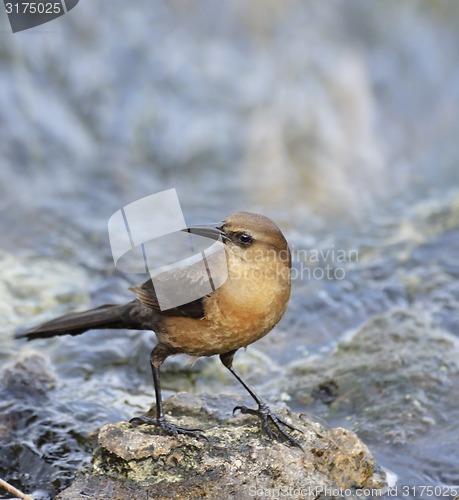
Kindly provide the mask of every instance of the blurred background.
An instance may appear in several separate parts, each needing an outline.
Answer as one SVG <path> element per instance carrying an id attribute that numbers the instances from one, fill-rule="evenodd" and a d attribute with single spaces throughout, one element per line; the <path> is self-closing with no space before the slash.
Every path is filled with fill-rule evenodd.
<path id="1" fill-rule="evenodd" d="M 258 211 L 274 219 L 283 229 L 293 249 L 311 252 L 333 250 L 359 256 L 338 263 L 346 271 L 344 279 L 316 279 L 306 272 L 295 279 L 290 309 L 275 331 L 238 357 L 249 381 L 274 401 L 315 413 L 334 425 L 343 425 L 359 433 L 382 464 L 403 484 L 458 485 L 459 455 L 452 445 L 459 435 L 457 343 L 459 312 L 459 166 L 459 4 L 453 0 L 352 0 L 308 1 L 304 0 L 159 1 L 82 0 L 68 15 L 38 28 L 13 35 L 5 12 L 0 6 L 0 360 L 3 368 L 0 383 L 0 476 L 44 499 L 62 489 L 91 455 L 90 437 L 100 425 L 142 413 L 154 402 L 147 357 L 156 337 L 150 332 L 99 332 L 82 337 L 45 340 L 26 345 L 13 342 L 12 333 L 18 326 L 31 325 L 75 309 L 132 299 L 127 287 L 146 278 L 117 273 L 111 256 L 107 228 L 108 218 L 121 207 L 149 194 L 176 187 L 187 223 L 220 220 L 238 210 Z M 440 331 L 454 356 L 438 368 L 447 391 L 434 401 L 427 383 L 417 388 L 415 408 L 384 399 L 386 411 L 406 417 L 392 424 L 382 417 L 378 425 L 366 415 L 366 404 L 343 407 L 315 406 L 314 387 L 305 401 L 281 383 L 295 367 L 324 362 L 368 320 L 397 308 L 406 308 Z M 214 360 L 200 360 L 193 368 L 181 359 L 166 362 L 166 391 L 239 390 Z M 338 265 L 328 253 L 320 262 L 310 262 L 304 255 L 293 263 L 296 270 Z M 420 377 L 430 381 L 432 366 L 419 354 L 412 363 L 422 363 Z M 394 380 L 389 395 L 410 395 L 410 383 L 400 388 Z M 428 352 L 440 363 L 441 353 L 430 347 Z M 383 434 L 391 424 L 401 433 Z M 403 380 L 403 363 L 394 369 Z M 379 339 L 375 337 L 371 348 L 378 350 Z"/>

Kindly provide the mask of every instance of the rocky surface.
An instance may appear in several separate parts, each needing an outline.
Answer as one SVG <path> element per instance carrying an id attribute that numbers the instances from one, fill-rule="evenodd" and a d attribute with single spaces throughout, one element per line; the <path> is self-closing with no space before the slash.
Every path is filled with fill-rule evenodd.
<path id="1" fill-rule="evenodd" d="M 334 354 L 305 363 L 297 363 L 290 371 L 286 389 L 292 397 L 292 404 L 306 406 L 322 415 L 333 417 L 340 415 L 349 416 L 360 436 L 374 443 L 388 441 L 395 445 L 405 445 L 410 439 L 445 423 L 446 416 L 459 398 L 459 342 L 456 337 L 433 326 L 426 315 L 419 310 L 395 310 L 387 314 L 375 317 L 365 325 L 349 340 L 341 343 Z"/>
<path id="2" fill-rule="evenodd" d="M 100 430 L 91 471 L 79 476 L 74 484 L 57 496 L 59 500 L 73 500 L 87 498 L 116 499 L 139 498 L 250 498 L 271 493 L 281 488 L 302 491 L 302 498 L 325 498 L 322 494 L 325 490 L 338 492 L 342 489 L 373 488 L 379 489 L 385 487 L 385 476 L 367 448 L 352 432 L 341 428 L 328 430 L 282 408 L 278 413 L 296 426 L 302 433 L 295 433 L 303 446 L 303 450 L 271 439 L 261 432 L 257 420 L 250 416 L 223 414 L 222 409 L 241 403 L 232 397 L 203 395 L 199 397 L 180 394 L 166 400 L 166 410 L 170 419 L 184 426 L 203 429 L 206 438 L 183 436 L 174 437 L 164 435 L 156 428 L 143 425 L 135 427 L 127 423 L 108 424 Z"/>

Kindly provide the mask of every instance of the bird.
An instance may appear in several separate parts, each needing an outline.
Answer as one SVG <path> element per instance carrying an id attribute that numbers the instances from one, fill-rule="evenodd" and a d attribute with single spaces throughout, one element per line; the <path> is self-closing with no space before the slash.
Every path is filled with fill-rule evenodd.
<path id="1" fill-rule="evenodd" d="M 291 432 L 300 430 L 272 411 L 267 403 L 245 382 L 232 363 L 235 353 L 260 339 L 270 332 L 280 320 L 286 310 L 291 295 L 291 253 L 286 239 L 279 227 L 269 217 L 249 212 L 237 212 L 219 223 L 190 226 L 183 231 L 213 240 L 223 247 L 223 262 L 227 277 L 222 285 L 201 297 L 184 304 L 161 309 L 155 287 L 163 279 L 176 281 L 175 285 L 182 287 L 193 286 L 198 279 L 194 268 L 182 269 L 177 272 L 160 274 L 157 281 L 150 279 L 141 285 L 130 288 L 137 296 L 134 300 L 122 305 L 107 304 L 84 312 L 76 312 L 45 322 L 32 329 L 16 333 L 16 337 L 29 340 L 65 335 L 79 335 L 89 330 L 106 329 L 154 330 L 158 341 L 151 352 L 150 361 L 155 393 L 156 417 L 134 417 L 130 422 L 137 425 L 144 424 L 159 426 L 166 434 L 176 436 L 180 434 L 196 436 L 202 436 L 200 429 L 189 429 L 175 424 L 167 419 L 164 413 L 161 386 L 160 367 L 169 356 L 182 353 L 195 357 L 219 356 L 222 363 L 246 390 L 257 404 L 257 409 L 237 405 L 233 411 L 258 416 L 262 428 L 270 437 L 301 448 L 301 444 Z"/>

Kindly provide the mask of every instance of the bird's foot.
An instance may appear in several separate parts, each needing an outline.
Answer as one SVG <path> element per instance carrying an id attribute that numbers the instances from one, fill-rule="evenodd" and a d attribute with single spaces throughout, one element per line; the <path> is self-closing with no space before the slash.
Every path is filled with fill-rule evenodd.
<path id="1" fill-rule="evenodd" d="M 155 419 L 144 416 L 140 417 L 135 417 L 130 420 L 130 424 L 139 425 L 143 424 L 159 426 L 166 434 L 175 436 L 176 437 L 180 434 L 182 434 L 205 439 L 207 438 L 202 434 L 202 429 L 190 429 L 179 426 L 170 422 L 163 417 L 158 418 L 160 419 Z"/>
<path id="2" fill-rule="evenodd" d="M 243 406 L 236 406 L 233 410 L 233 415 L 238 411 L 244 414 L 249 414 L 258 416 L 260 419 L 262 428 L 271 438 L 285 440 L 289 442 L 293 445 L 303 450 L 303 449 L 299 441 L 292 436 L 285 428 L 302 433 L 302 431 L 296 428 L 282 418 L 278 416 L 273 412 L 271 410 L 268 405 L 263 403 L 259 405 L 258 409 L 253 409 Z M 278 432 L 274 431 L 270 426 L 272 425 Z"/>

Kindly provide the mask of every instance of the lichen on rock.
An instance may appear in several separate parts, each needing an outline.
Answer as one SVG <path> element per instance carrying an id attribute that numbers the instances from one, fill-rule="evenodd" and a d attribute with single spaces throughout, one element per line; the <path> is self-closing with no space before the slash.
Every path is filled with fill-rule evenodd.
<path id="1" fill-rule="evenodd" d="M 178 394 L 168 399 L 165 406 L 169 419 L 183 426 L 202 429 L 204 438 L 180 435 L 176 437 L 165 435 L 157 427 L 144 425 L 134 426 L 128 423 L 107 424 L 99 431 L 98 446 L 94 453 L 92 470 L 80 476 L 73 485 L 58 496 L 60 500 L 84 498 L 90 488 L 92 498 L 118 499 L 131 498 L 254 498 L 260 493 L 273 495 L 275 491 L 300 490 L 304 498 L 315 498 L 325 490 L 368 488 L 380 489 L 385 486 L 385 476 L 368 449 L 351 431 L 340 428 L 329 430 L 285 409 L 278 410 L 279 414 L 300 430 L 294 435 L 302 444 L 303 450 L 275 440 L 262 433 L 256 419 L 248 415 L 226 416 L 216 409 L 216 400 L 225 399 L 225 407 L 231 407 L 241 402 L 232 396 L 222 396 Z"/>

